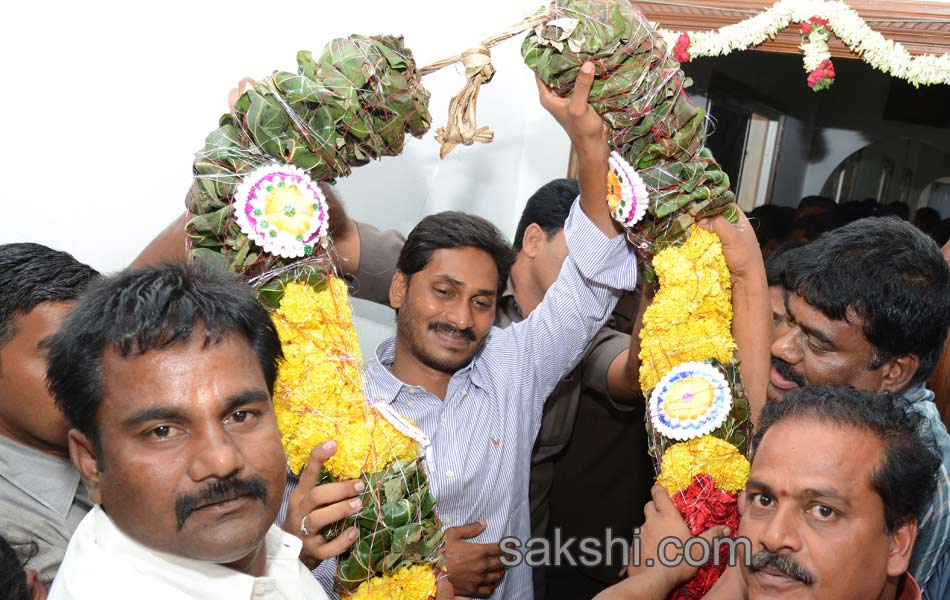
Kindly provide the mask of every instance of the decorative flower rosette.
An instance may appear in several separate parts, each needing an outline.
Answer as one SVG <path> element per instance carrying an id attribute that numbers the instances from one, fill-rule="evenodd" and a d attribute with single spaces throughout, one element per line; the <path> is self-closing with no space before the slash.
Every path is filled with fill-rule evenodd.
<path id="1" fill-rule="evenodd" d="M 656 431 L 669 438 L 679 440 L 687 440 L 710 433 L 722 425 L 729 413 L 732 405 L 732 397 L 728 382 L 719 370 L 705 363 L 689 362 L 677 366 L 664 376 L 653 390 L 650 400 L 650 417 Z"/>
<path id="2" fill-rule="evenodd" d="M 242 231 L 266 252 L 286 258 L 297 258 L 311 255 L 316 244 L 327 245 L 326 233 L 328 226 L 328 210 L 325 196 L 316 183 L 302 170 L 292 165 L 282 164 L 271 164 L 257 169 L 245 175 L 235 194 L 233 207 L 236 219 Z"/>
<path id="3" fill-rule="evenodd" d="M 610 155 L 608 162 L 608 181 L 607 200 L 612 217 L 621 224 L 627 227 L 633 226 L 645 216 L 649 203 L 649 195 L 642 177 L 636 171 L 618 152 L 614 151 Z"/>

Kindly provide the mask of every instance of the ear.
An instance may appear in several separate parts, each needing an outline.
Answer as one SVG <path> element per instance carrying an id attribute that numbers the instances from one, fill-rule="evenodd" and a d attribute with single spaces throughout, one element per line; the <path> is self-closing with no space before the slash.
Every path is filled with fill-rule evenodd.
<path id="1" fill-rule="evenodd" d="M 535 258 L 540 250 L 542 242 L 547 240 L 547 236 L 544 230 L 536 223 L 531 223 L 525 230 L 522 240 L 522 251 L 530 258 Z"/>
<path id="2" fill-rule="evenodd" d="M 738 513 L 741 517 L 745 511 L 746 505 L 747 503 L 745 490 L 739 492 L 737 499 L 737 505 Z"/>
<path id="3" fill-rule="evenodd" d="M 895 577 L 904 574 L 907 570 L 918 531 L 918 524 L 915 519 L 898 527 L 889 534 L 889 549 L 886 572 L 888 576 Z"/>
<path id="4" fill-rule="evenodd" d="M 894 358 L 887 362 L 882 368 L 881 391 L 892 392 L 897 392 L 908 387 L 919 369 L 920 364 L 920 360 L 918 356 L 911 354 L 906 354 Z"/>
<path id="5" fill-rule="evenodd" d="M 100 473 L 92 441 L 76 429 L 70 429 L 68 436 L 68 441 L 70 456 L 74 465 L 79 472 L 86 487 L 93 503 L 100 504 L 101 499 L 99 479 Z"/>
<path id="6" fill-rule="evenodd" d="M 398 310 L 404 302 L 408 287 L 410 277 L 398 270 L 394 274 L 390 287 L 389 296 L 390 306 L 394 309 Z"/>

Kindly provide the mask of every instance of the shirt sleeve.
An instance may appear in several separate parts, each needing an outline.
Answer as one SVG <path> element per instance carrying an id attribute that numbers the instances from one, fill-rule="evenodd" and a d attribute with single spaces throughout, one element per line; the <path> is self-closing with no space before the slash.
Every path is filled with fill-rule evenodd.
<path id="1" fill-rule="evenodd" d="M 934 589 L 931 581 L 939 570 L 945 578 L 949 573 L 946 564 L 941 570 L 937 567 L 950 556 L 950 472 L 947 467 L 950 462 L 950 438 L 935 406 L 931 401 L 914 402 L 914 408 L 925 416 L 929 423 L 933 442 L 943 458 L 938 477 L 938 487 L 933 499 L 920 519 L 918 532 L 908 569 L 928 597 L 926 590 Z M 934 585 L 941 585 L 934 581 Z"/>
<path id="2" fill-rule="evenodd" d="M 381 231 L 372 225 L 356 222 L 360 236 L 360 264 L 356 275 L 350 281 L 352 296 L 387 306 L 389 305 L 389 290 L 400 252 L 405 243 L 405 236 L 395 230 Z"/>
<path id="3" fill-rule="evenodd" d="M 608 237 L 589 220 L 576 200 L 565 223 L 565 237 L 569 251 L 558 277 L 546 293 L 542 301 L 525 320 L 504 329 L 494 329 L 489 343 L 501 361 L 500 372 L 509 374 L 518 373 L 517 377 L 506 377 L 503 385 L 509 390 L 517 390 L 518 397 L 530 403 L 535 423 L 539 422 L 544 401 L 557 384 L 580 360 L 590 342 L 607 321 L 623 290 L 632 290 L 636 285 L 637 270 L 635 254 L 622 235 Z"/>
<path id="4" fill-rule="evenodd" d="M 582 386 L 600 393 L 606 398 L 613 408 L 619 411 L 628 412 L 635 409 L 636 405 L 630 402 L 616 402 L 610 395 L 608 389 L 608 372 L 611 365 L 618 356 L 629 348 L 631 336 L 611 328 L 609 323 L 596 334 L 581 362 Z"/>

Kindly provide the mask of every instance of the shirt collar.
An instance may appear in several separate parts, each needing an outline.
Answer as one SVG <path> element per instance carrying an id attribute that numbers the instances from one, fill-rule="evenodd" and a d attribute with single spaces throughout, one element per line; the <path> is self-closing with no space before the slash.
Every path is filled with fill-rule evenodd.
<path id="1" fill-rule="evenodd" d="M 920 402 L 931 401 L 934 399 L 934 393 L 928 389 L 922 384 L 906 389 L 903 395 L 910 403 L 915 404 Z"/>
<path id="2" fill-rule="evenodd" d="M 499 304 L 507 304 L 506 308 L 512 312 L 523 320 L 525 316 L 517 300 L 511 277 L 509 276 L 506 287 L 501 297 Z M 500 305 L 498 309 L 499 310 L 503 309 Z"/>
<path id="3" fill-rule="evenodd" d="M 95 544 L 106 557 L 119 557 L 134 564 L 138 573 L 159 577 L 164 581 L 189 590 L 192 597 L 219 598 L 250 598 L 257 578 L 216 563 L 188 558 L 152 549 L 131 538 L 116 525 L 100 506 L 96 506 L 87 517 L 94 520 L 92 530 L 93 540 L 83 540 Z M 278 578 L 299 578 L 299 555 L 302 544 L 299 539 L 282 531 L 277 525 L 272 525 L 265 536 L 267 564 L 265 577 Z"/>
<path id="4" fill-rule="evenodd" d="M 922 592 L 918 584 L 909 572 L 904 574 L 901 590 L 897 600 L 921 600 L 922 596 Z"/>
<path id="5" fill-rule="evenodd" d="M 80 476 L 70 460 L 53 456 L 0 435 L 0 477 L 5 479 L 44 506 L 64 517 L 68 514 L 76 498 L 80 485 Z"/>
<path id="6" fill-rule="evenodd" d="M 390 371 L 395 355 L 396 337 L 390 337 L 379 344 L 373 354 L 367 366 L 366 395 L 371 404 L 382 402 L 392 404 L 403 390 L 416 390 L 421 388 L 403 382 Z M 483 388 L 480 380 L 475 374 L 474 366 L 478 362 L 481 352 L 473 358 L 470 363 L 452 375 L 453 379 L 460 377 L 469 377 L 473 384 Z"/>

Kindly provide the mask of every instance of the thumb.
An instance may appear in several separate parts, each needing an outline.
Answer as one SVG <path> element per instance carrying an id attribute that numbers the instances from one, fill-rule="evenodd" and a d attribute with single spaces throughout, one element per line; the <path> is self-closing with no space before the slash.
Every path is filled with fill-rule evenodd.
<path id="1" fill-rule="evenodd" d="M 300 483 L 298 487 L 302 486 L 308 489 L 315 487 L 321 470 L 324 463 L 335 454 L 337 448 L 337 444 L 334 440 L 329 440 L 315 447 L 311 450 L 310 457 L 306 466 L 300 474 L 299 479 Z"/>
<path id="2" fill-rule="evenodd" d="M 447 532 L 452 531 L 457 539 L 469 539 L 475 537 L 484 531 L 487 527 L 486 523 L 477 522 L 451 528 Z"/>
<path id="3" fill-rule="evenodd" d="M 669 513 L 670 511 L 674 511 L 678 513 L 678 509 L 665 488 L 659 485 L 654 485 L 651 489 L 651 494 L 656 508 L 659 513 Z"/>
<path id="4" fill-rule="evenodd" d="M 571 96 L 569 109 L 571 113 L 576 116 L 580 116 L 585 114 L 588 108 L 589 96 L 593 84 L 595 69 L 593 63 L 585 62 L 582 66 L 575 82 Z"/>
<path id="5" fill-rule="evenodd" d="M 732 530 L 727 526 L 720 526 L 711 527 L 701 534 L 701 537 L 711 543 L 718 538 L 722 538 L 731 536 Z"/>

